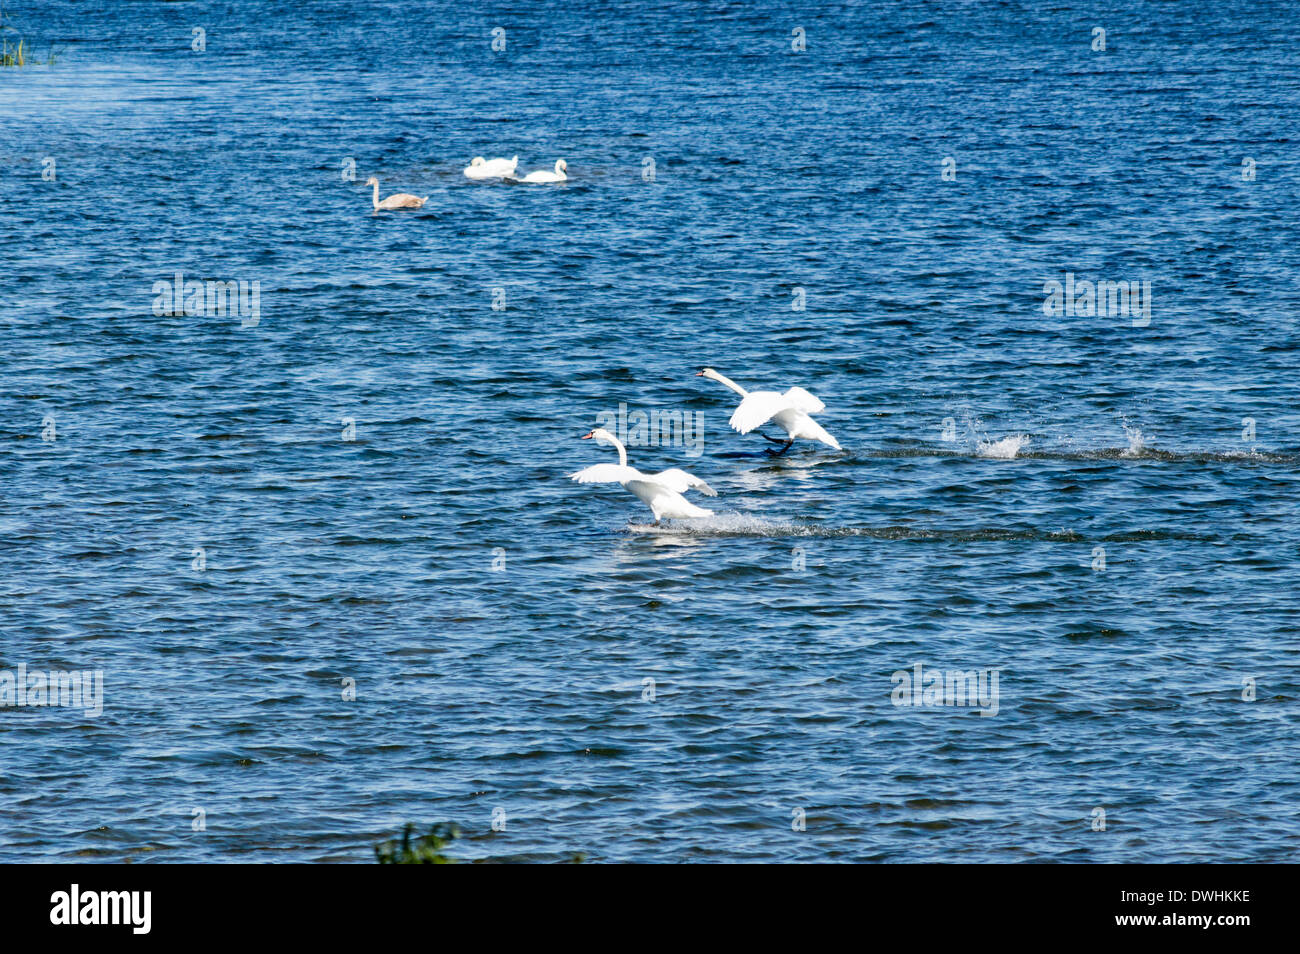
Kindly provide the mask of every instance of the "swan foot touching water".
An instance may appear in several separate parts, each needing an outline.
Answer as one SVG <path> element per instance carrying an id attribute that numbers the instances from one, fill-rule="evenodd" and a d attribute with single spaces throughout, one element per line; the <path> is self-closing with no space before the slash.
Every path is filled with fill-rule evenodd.
<path id="1" fill-rule="evenodd" d="M 789 440 L 782 442 L 758 431 L 767 441 L 784 445 L 779 451 L 767 451 L 775 456 L 785 453 L 797 438 L 818 441 L 837 450 L 841 449 L 840 443 L 810 416 L 825 410 L 825 405 L 813 395 L 801 387 L 792 387 L 783 393 L 772 391 L 748 391 L 708 366 L 695 375 L 718 381 L 741 396 L 742 400 L 730 419 L 730 426 L 742 434 L 755 431 L 770 420 L 786 432 Z"/>
<path id="2" fill-rule="evenodd" d="M 627 465 L 626 448 L 613 434 L 598 427 L 581 438 L 594 440 L 617 448 L 620 464 L 596 464 L 569 475 L 574 480 L 581 483 L 618 483 L 651 508 L 655 521 L 654 526 L 659 526 L 662 519 L 680 519 L 712 516 L 713 511 L 699 507 L 686 500 L 683 494 L 692 489 L 709 496 L 716 496 L 716 492 L 703 480 L 675 467 L 655 474 L 645 474 Z"/>
<path id="3" fill-rule="evenodd" d="M 774 438 L 761 431 L 755 431 L 759 436 L 768 441 L 775 444 L 781 445 L 780 450 L 765 449 L 765 453 L 774 456 L 780 456 L 790 449 L 793 443 L 793 437 L 784 441 Z"/>

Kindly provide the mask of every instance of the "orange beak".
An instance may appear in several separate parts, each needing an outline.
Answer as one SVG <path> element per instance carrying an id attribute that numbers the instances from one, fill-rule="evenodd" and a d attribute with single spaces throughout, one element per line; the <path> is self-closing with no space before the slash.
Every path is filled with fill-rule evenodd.
<path id="1" fill-rule="evenodd" d="M 585 440 L 594 438 L 594 431 L 583 435 L 581 439 Z"/>

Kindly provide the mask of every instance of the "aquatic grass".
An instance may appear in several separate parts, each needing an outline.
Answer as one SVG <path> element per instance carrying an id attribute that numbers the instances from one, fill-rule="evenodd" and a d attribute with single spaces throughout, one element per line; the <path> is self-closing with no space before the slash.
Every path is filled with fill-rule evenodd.
<path id="1" fill-rule="evenodd" d="M 0 65 L 8 67 L 11 66 L 25 66 L 25 61 L 23 50 L 23 41 L 20 39 L 14 54 L 10 52 L 7 39 L 5 39 L 3 45 L 3 54 L 0 58 Z"/>
<path id="2" fill-rule="evenodd" d="M 17 37 L 17 45 L 11 44 L 9 35 L 0 37 L 0 67 L 22 67 L 30 65 L 52 65 L 56 62 L 57 54 L 52 43 L 44 64 L 39 60 L 32 58 L 31 47 L 16 27 L 10 25 L 5 22 L 6 16 L 4 10 L 0 7 L 0 34 L 13 34 Z"/>
<path id="3" fill-rule="evenodd" d="M 455 824 L 441 823 L 433 825 L 428 833 L 411 842 L 416 825 L 408 822 L 404 828 L 400 843 L 395 841 L 384 842 L 373 847 L 378 864 L 445 864 L 456 863 L 456 859 L 447 856 L 441 852 L 447 844 L 460 836 L 460 830 Z"/>
<path id="4" fill-rule="evenodd" d="M 461 829 L 453 823 L 439 823 L 431 826 L 428 833 L 413 840 L 412 836 L 417 829 L 414 823 L 406 823 L 400 841 L 392 840 L 374 845 L 375 860 L 380 864 L 457 864 L 463 859 L 457 859 L 444 854 L 443 849 L 452 841 L 460 837 Z M 584 853 L 574 853 L 566 859 L 567 863 L 579 864 L 587 860 Z M 508 858 L 489 858 L 482 861 L 510 861 Z"/>

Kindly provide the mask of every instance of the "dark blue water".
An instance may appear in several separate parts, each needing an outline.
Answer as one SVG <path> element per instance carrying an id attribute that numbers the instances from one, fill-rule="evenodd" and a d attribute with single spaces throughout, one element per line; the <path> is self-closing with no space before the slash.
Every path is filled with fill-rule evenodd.
<path id="1" fill-rule="evenodd" d="M 612 861 L 1283 861 L 1299 847 L 1300 409 L 1298 405 L 1300 17 L 1293 4 L 646 4 L 86 3 L 6 3 L 36 52 L 62 51 L 53 67 L 0 68 L 0 479 L 0 670 L 103 670 L 103 714 L 66 707 L 0 706 L 0 860 L 361 861 L 406 821 L 459 823 L 458 857 Z M 616 456 L 580 436 L 618 407 L 701 415 L 700 442 L 631 447 L 634 467 L 685 467 L 718 490 L 712 519 L 643 532 L 650 512 L 616 484 L 576 485 L 565 474 Z M 753 389 L 808 388 L 828 405 L 818 417 L 844 451 L 801 442 L 779 459 L 727 427 L 736 396 L 693 373 L 708 364 Z M 260 282 L 260 318 L 154 313 L 154 286 L 180 271 L 189 279 Z M 998 671 L 997 708 L 894 705 L 895 676 L 915 667 Z M 1118 314 L 1044 314 L 1046 282 L 1149 281 L 1150 322 Z M 559 188 L 470 181 L 459 172 L 472 156 L 515 156 L 523 173 L 567 159 L 570 181 Z M 370 215 L 368 179 L 430 199 L 422 210 Z"/>

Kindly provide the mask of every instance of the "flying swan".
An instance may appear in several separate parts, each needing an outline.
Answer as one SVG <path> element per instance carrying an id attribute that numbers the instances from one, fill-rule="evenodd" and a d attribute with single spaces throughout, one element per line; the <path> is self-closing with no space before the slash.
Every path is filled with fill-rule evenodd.
<path id="1" fill-rule="evenodd" d="M 472 179 L 478 179 L 499 178 L 514 175 L 518 161 L 517 155 L 511 159 L 497 158 L 486 160 L 482 156 L 472 158 L 470 165 L 463 170 L 464 175 Z"/>
<path id="2" fill-rule="evenodd" d="M 422 198 L 406 193 L 397 193 L 389 196 L 381 201 L 379 197 L 379 186 L 378 179 L 372 176 L 367 180 L 366 185 L 373 186 L 372 202 L 374 211 L 408 208 L 421 208 L 427 200 L 428 196 Z"/>
<path id="3" fill-rule="evenodd" d="M 567 164 L 565 160 L 561 159 L 555 163 L 554 172 L 543 170 L 531 172 L 522 179 L 518 179 L 511 176 L 506 176 L 506 181 L 513 183 L 528 183 L 533 184 L 554 183 L 567 181 Z"/>
<path id="4" fill-rule="evenodd" d="M 802 387 L 792 387 L 782 394 L 774 391 L 759 391 L 749 392 L 714 369 L 706 367 L 696 374 L 717 381 L 741 396 L 742 400 L 730 419 L 730 426 L 742 434 L 755 430 L 770 420 L 786 431 L 789 439 L 783 442 L 759 431 L 760 436 L 772 443 L 784 445 L 775 454 L 784 453 L 799 438 L 819 441 L 837 450 L 841 449 L 840 443 L 809 415 L 825 410 L 825 404 Z"/>
<path id="5" fill-rule="evenodd" d="M 708 496 L 716 496 L 716 492 L 708 484 L 691 474 L 675 468 L 652 474 L 645 474 L 627 465 L 626 448 L 615 436 L 606 430 L 598 428 L 582 437 L 615 446 L 619 455 L 619 464 L 597 464 L 569 475 L 574 480 L 581 483 L 619 483 L 652 509 L 656 527 L 662 518 L 676 519 L 712 516 L 713 511 L 695 506 L 681 495 L 693 488 Z"/>

